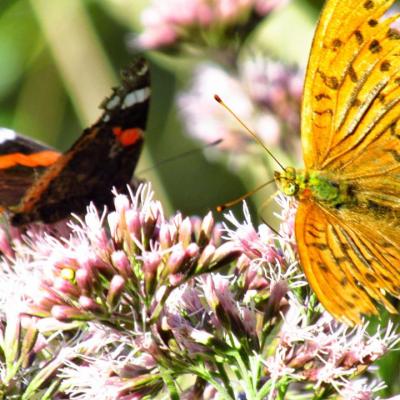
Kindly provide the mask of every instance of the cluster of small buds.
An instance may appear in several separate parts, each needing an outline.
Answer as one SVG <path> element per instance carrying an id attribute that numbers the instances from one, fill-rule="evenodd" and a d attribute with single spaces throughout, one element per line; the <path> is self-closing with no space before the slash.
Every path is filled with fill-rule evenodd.
<path id="1" fill-rule="evenodd" d="M 247 256 L 249 260 L 262 260 L 272 264 L 281 264 L 285 262 L 282 252 L 275 244 L 277 237 L 276 233 L 271 230 L 271 228 L 264 224 L 259 225 L 257 230 L 252 223 L 250 213 L 246 204 L 243 208 L 244 214 L 244 221 L 239 223 L 231 211 L 225 216 L 227 221 L 233 228 L 228 227 L 228 224 L 225 224 L 225 234 L 228 239 L 238 244 L 242 250 L 243 254 Z"/>
<path id="2" fill-rule="evenodd" d="M 198 67 L 195 73 L 192 86 L 187 92 L 183 92 L 178 98 L 178 102 L 187 132 L 192 136 L 207 143 L 213 142 L 219 139 L 224 139 L 218 148 L 241 153 L 248 152 L 254 140 L 249 134 L 241 129 L 236 120 L 222 107 L 212 101 L 213 95 L 218 94 L 228 105 L 260 138 L 268 146 L 276 146 L 280 145 L 294 153 L 300 153 L 298 141 L 299 123 L 299 113 L 302 91 L 302 74 L 296 70 L 262 56 L 253 56 L 240 63 L 237 75 L 227 72 L 214 64 L 203 64 Z"/>
<path id="3" fill-rule="evenodd" d="M 357 380 L 347 381 L 339 391 L 340 395 L 339 400 L 378 400 L 380 397 L 376 397 L 376 393 L 380 391 L 386 387 L 382 382 L 374 382 L 376 381 L 369 382 L 365 379 L 359 379 Z M 400 400 L 400 396 L 396 396 L 386 400 Z"/>
<path id="4" fill-rule="evenodd" d="M 189 371 L 195 371 L 199 366 L 199 359 L 207 359 L 209 379 L 218 379 L 225 380 L 224 384 L 229 385 L 218 369 L 218 358 L 224 358 L 226 366 L 235 364 L 234 355 L 240 348 L 244 348 L 251 353 L 260 353 L 265 333 L 263 329 L 267 326 L 276 326 L 282 317 L 272 320 L 277 314 L 267 314 L 262 308 L 254 305 L 245 292 L 236 285 L 236 278 L 215 274 L 209 274 L 181 287 L 176 295 L 169 298 L 153 332 L 154 347 L 151 353 L 155 358 L 171 365 L 176 365 L 176 369 L 182 373 Z M 270 308 L 278 309 L 282 299 L 273 297 L 279 306 Z"/>
<path id="5" fill-rule="evenodd" d="M 239 249 L 231 243 L 221 244 L 219 229 L 215 227 L 212 215 L 208 214 L 204 219 L 192 218 L 185 218 L 179 213 L 169 219 L 164 218 L 162 207 L 159 202 L 152 200 L 152 191 L 147 187 L 142 187 L 130 198 L 125 195 L 117 195 L 115 199 L 115 211 L 108 213 L 107 218 L 100 216 L 93 206 L 80 224 L 72 224 L 68 242 L 57 240 L 49 235 L 35 242 L 35 248 L 31 256 L 18 264 L 18 275 L 29 269 L 24 264 L 35 265 L 34 278 L 30 277 L 24 294 L 26 306 L 25 313 L 36 316 L 54 318 L 60 321 L 83 320 L 110 320 L 118 324 L 131 317 L 132 312 L 144 319 L 154 317 L 164 301 L 176 286 L 200 274 L 211 271 L 229 263 L 239 255 Z"/>
<path id="6" fill-rule="evenodd" d="M 391 348 L 395 347 L 400 339 L 393 326 L 390 322 L 385 330 L 379 331 L 371 336 L 366 333 L 367 325 L 361 326 L 350 330 L 345 326 L 334 321 L 329 315 L 325 314 L 314 324 L 307 324 L 304 312 L 290 302 L 291 306 L 291 313 L 285 317 L 285 322 L 279 334 L 279 341 L 274 355 L 265 360 L 267 373 L 277 383 L 280 379 L 287 380 L 288 375 L 293 377 L 293 382 L 313 383 L 323 399 L 324 391 L 328 393 L 333 390 L 342 394 L 347 393 L 345 399 L 370 399 L 373 393 L 382 388 L 382 383 L 373 386 L 361 385 L 362 379 L 353 384 L 351 379 L 364 371 Z M 352 392 L 352 396 L 348 393 Z"/>
<path id="7" fill-rule="evenodd" d="M 309 299 L 293 294 L 304 290 L 304 277 L 298 271 L 291 228 L 294 204 L 280 199 L 282 224 L 278 235 L 265 225 L 253 227 L 248 209 L 244 207 L 244 222 L 238 222 L 231 212 L 224 227 L 216 226 L 210 213 L 204 218 L 184 218 L 179 212 L 170 218 L 165 217 L 160 203 L 154 200 L 150 186 L 141 186 L 133 196 L 115 194 L 115 210 L 101 215 L 93 208 L 77 223 L 69 223 L 69 233 L 61 226 L 51 230 L 30 228 L 23 235 L 7 234 L 0 269 L 0 392 L 19 397 L 121 400 L 151 398 L 167 393 L 174 398 L 245 398 L 274 398 L 275 394 L 290 390 L 299 394 L 311 394 L 328 399 L 333 394 L 353 400 L 371 399 L 382 384 L 351 384 L 354 379 L 400 340 L 390 323 L 386 331 L 369 336 L 364 326 L 350 331 L 327 315 L 309 307 Z M 197 381 L 183 392 L 176 381 L 190 373 Z M 233 382 L 229 377 L 232 371 L 237 375 Z M 16 385 L 22 377 L 28 384 Z"/>
<path id="8" fill-rule="evenodd" d="M 155 372 L 155 360 L 149 355 L 136 356 L 137 349 L 132 349 L 132 340 L 128 337 L 114 335 L 115 343 L 111 346 L 103 342 L 103 351 L 95 357 L 85 357 L 77 358 L 73 361 L 68 360 L 60 370 L 58 376 L 62 381 L 65 395 L 76 400 L 106 399 L 119 400 L 129 400 L 145 398 L 154 398 L 164 385 L 161 376 Z"/>
<path id="9" fill-rule="evenodd" d="M 136 45 L 146 49 L 167 48 L 176 47 L 183 43 L 193 45 L 202 45 L 221 44 L 233 36 L 238 39 L 239 28 L 243 38 L 246 32 L 251 31 L 262 18 L 278 7 L 284 5 L 288 0 L 189 0 L 174 0 L 167 2 L 160 0 L 153 0 L 152 4 L 142 13 L 142 24 L 145 30 L 135 41 Z M 236 35 L 231 34 L 236 30 Z"/>
<path id="10" fill-rule="evenodd" d="M 59 390 L 60 378 L 58 374 L 61 368 L 70 363 L 78 357 L 84 357 L 89 354 L 97 353 L 106 346 L 113 344 L 121 335 L 109 329 L 102 329 L 98 327 L 89 327 L 80 334 L 75 342 L 70 340 L 60 332 L 55 335 L 42 334 L 40 327 L 40 320 L 23 315 L 18 307 L 19 303 L 15 299 L 8 306 L 0 327 L 0 388 L 1 398 L 8 399 L 29 399 L 38 398 L 45 399 L 66 398 L 55 396 Z"/>
<path id="11" fill-rule="evenodd" d="M 193 364 L 198 356 L 210 353 L 212 353 L 214 348 L 223 347 L 223 343 L 215 334 L 215 327 L 213 323 L 211 315 L 207 315 L 208 307 L 205 308 L 200 296 L 199 289 L 192 284 L 181 287 L 177 295 L 170 298 L 159 319 L 154 336 L 156 340 L 159 351 L 163 349 L 169 349 L 169 352 L 179 349 L 175 357 L 179 357 L 181 362 L 188 367 Z"/>

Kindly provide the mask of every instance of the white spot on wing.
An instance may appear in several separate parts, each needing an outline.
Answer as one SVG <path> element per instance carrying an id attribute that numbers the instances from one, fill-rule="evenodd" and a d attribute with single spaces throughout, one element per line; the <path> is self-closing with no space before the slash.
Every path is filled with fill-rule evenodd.
<path id="1" fill-rule="evenodd" d="M 13 130 L 6 128 L 4 128 L 0 127 L 0 144 L 10 140 L 14 140 L 15 139 L 17 135 Z"/>
<path id="2" fill-rule="evenodd" d="M 111 110 L 118 106 L 120 102 L 120 98 L 119 96 L 115 96 L 109 100 L 106 105 L 106 108 L 109 110 Z"/>
<path id="3" fill-rule="evenodd" d="M 125 97 L 122 108 L 127 108 L 132 106 L 138 103 L 141 103 L 145 101 L 149 98 L 150 94 L 150 88 L 148 87 L 144 87 L 146 88 L 139 89 L 135 91 L 130 93 Z"/>
<path id="4" fill-rule="evenodd" d="M 136 93 L 138 91 L 136 91 L 129 93 L 125 98 L 123 104 L 123 108 L 127 108 L 132 106 L 138 102 L 138 98 L 137 100 Z"/>
<path id="5" fill-rule="evenodd" d="M 143 102 L 149 98 L 150 94 L 150 88 L 148 87 L 146 87 L 142 89 L 137 91 L 137 96 L 139 100 L 139 102 Z"/>

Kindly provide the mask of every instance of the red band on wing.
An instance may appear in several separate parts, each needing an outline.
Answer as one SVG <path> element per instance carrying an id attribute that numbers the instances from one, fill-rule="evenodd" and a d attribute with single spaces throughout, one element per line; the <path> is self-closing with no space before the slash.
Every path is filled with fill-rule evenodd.
<path id="1" fill-rule="evenodd" d="M 6 155 L 0 156 L 0 169 L 5 169 L 13 167 L 19 165 L 30 167 L 46 167 L 51 165 L 59 158 L 61 154 L 54 151 L 47 150 L 39 152 L 30 154 L 14 153 Z"/>
<path id="2" fill-rule="evenodd" d="M 141 129 L 137 128 L 132 128 L 124 130 L 123 131 L 121 127 L 117 127 L 113 129 L 114 136 L 115 135 L 116 136 L 118 140 L 124 147 L 132 145 L 137 142 L 137 141 L 143 137 L 143 132 Z"/>

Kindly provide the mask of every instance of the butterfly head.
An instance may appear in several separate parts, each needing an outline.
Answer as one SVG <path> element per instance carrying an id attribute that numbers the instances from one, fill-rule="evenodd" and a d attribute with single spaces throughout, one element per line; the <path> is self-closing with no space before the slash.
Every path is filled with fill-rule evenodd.
<path id="1" fill-rule="evenodd" d="M 288 196 L 295 196 L 298 194 L 300 187 L 298 180 L 296 169 L 292 167 L 287 167 L 283 172 L 275 171 L 274 176 L 277 185 L 281 192 Z"/>

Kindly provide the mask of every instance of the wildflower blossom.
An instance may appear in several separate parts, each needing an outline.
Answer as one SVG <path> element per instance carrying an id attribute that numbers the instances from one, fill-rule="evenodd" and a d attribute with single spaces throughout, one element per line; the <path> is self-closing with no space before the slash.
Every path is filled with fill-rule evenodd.
<path id="1" fill-rule="evenodd" d="M 196 274 L 203 273 L 223 265 L 236 257 L 238 249 L 228 244 L 218 247 L 218 235 L 214 236 L 212 219 L 209 215 L 203 223 L 197 224 L 197 231 L 189 218 L 184 218 L 178 213 L 168 221 L 164 216 L 161 205 L 153 199 L 150 189 L 140 189 L 130 200 L 124 195 L 116 195 L 116 210 L 106 216 L 100 216 L 92 206 L 83 222 L 71 225 L 72 232 L 68 242 L 58 240 L 53 237 L 45 236 L 36 242 L 32 258 L 25 259 L 28 266 L 24 267 L 24 260 L 18 263 L 18 271 L 14 271 L 22 280 L 25 275 L 23 271 L 32 270 L 32 264 L 35 264 L 34 279 L 28 276 L 29 281 L 25 285 L 25 313 L 33 315 L 57 319 L 61 321 L 114 319 L 113 315 L 118 314 L 121 319 L 130 318 L 131 307 L 142 310 L 142 301 L 148 305 L 146 318 L 150 318 L 157 304 L 154 295 L 168 287 L 168 293 L 176 286 Z M 106 221 L 112 236 L 108 236 Z M 202 251 L 206 251 L 206 258 Z"/>
<path id="2" fill-rule="evenodd" d="M 315 382 L 317 388 L 327 384 L 331 385 L 338 391 L 350 391 L 351 386 L 349 379 L 366 368 L 398 343 L 400 337 L 395 333 L 391 323 L 384 331 L 379 331 L 371 336 L 366 333 L 366 326 L 357 327 L 351 330 L 335 322 L 330 316 L 326 315 L 314 324 L 307 326 L 305 322 L 306 315 L 298 311 L 297 316 L 293 315 L 287 316 L 284 324 L 280 333 L 280 340 L 274 356 L 270 357 L 266 362 L 267 369 L 272 376 L 284 378 L 287 373 L 283 368 L 292 368 L 290 373 L 296 376 L 299 382 Z M 278 371 L 276 367 L 278 358 L 280 367 L 284 373 Z M 297 308 L 292 306 L 292 311 Z"/>
<path id="3" fill-rule="evenodd" d="M 128 399 L 139 399 L 145 396 L 155 394 L 162 388 L 162 382 L 159 376 L 151 374 L 153 367 L 151 364 L 146 369 L 144 360 L 135 359 L 133 353 L 125 354 L 124 353 L 128 346 L 122 346 L 120 345 L 115 348 L 104 351 L 95 358 L 91 357 L 82 357 L 80 362 L 75 361 L 73 362 L 69 361 L 65 363 L 65 367 L 60 370 L 59 375 L 63 382 L 66 394 L 77 400 L 89 400 L 101 399 L 105 400 Z"/>
<path id="4" fill-rule="evenodd" d="M 229 73 L 213 64 L 202 64 L 196 70 L 191 88 L 179 96 L 178 103 L 186 126 L 186 130 L 191 136 L 208 143 L 219 139 L 223 139 L 219 148 L 237 152 L 249 152 L 250 146 L 255 141 L 238 124 L 227 111 L 212 101 L 214 94 L 220 95 L 246 124 L 253 129 L 265 144 L 275 146 L 280 145 L 294 153 L 298 152 L 297 135 L 299 131 L 299 112 L 302 89 L 302 77 L 300 73 L 279 63 L 261 56 L 255 56 L 242 62 L 239 66 L 237 74 Z"/>
<path id="5" fill-rule="evenodd" d="M 172 394 L 186 398 L 193 396 L 208 398 L 273 398 L 278 392 L 324 396 L 335 394 L 358 400 L 369 399 L 383 384 L 351 383 L 400 340 L 392 325 L 373 334 L 366 334 L 366 327 L 350 330 L 310 304 L 303 277 L 297 268 L 291 225 L 293 204 L 283 201 L 281 237 L 264 225 L 253 226 L 248 210 L 244 208 L 244 221 L 238 221 L 231 212 L 223 229 L 215 225 L 211 213 L 203 218 L 185 217 L 179 213 L 167 219 L 160 203 L 154 200 L 150 186 L 143 186 L 132 196 L 115 195 L 115 211 L 100 214 L 93 208 L 77 223 L 70 223 L 68 234 L 56 235 L 54 230 L 30 228 L 22 235 L 7 238 L 11 253 L 3 255 L 0 277 L 2 296 L 0 322 L 0 389 L 5 395 L 21 398 L 48 396 L 55 398 L 121 400 Z M 193 378 L 193 384 L 181 389 L 180 378 L 189 375 Z"/>
<path id="6" fill-rule="evenodd" d="M 375 393 L 385 388 L 385 385 L 381 382 L 376 382 L 368 383 L 366 379 L 359 379 L 357 380 L 349 381 L 344 384 L 343 388 L 340 389 L 340 394 L 343 399 L 350 400 L 372 400 L 377 397 L 375 397 Z M 393 397 L 392 400 L 396 400 Z"/>
<path id="7" fill-rule="evenodd" d="M 240 30 L 244 37 L 244 33 L 251 30 L 263 16 L 267 15 L 276 8 L 286 3 L 286 0 L 214 0 L 210 1 L 200 0 L 175 0 L 167 2 L 160 0 L 153 0 L 152 4 L 142 13 L 142 23 L 145 31 L 136 39 L 136 45 L 148 49 L 176 46 L 181 43 L 210 45 L 216 41 L 221 44 L 232 37 L 232 32 Z M 238 35 L 234 35 L 237 40 Z"/>

